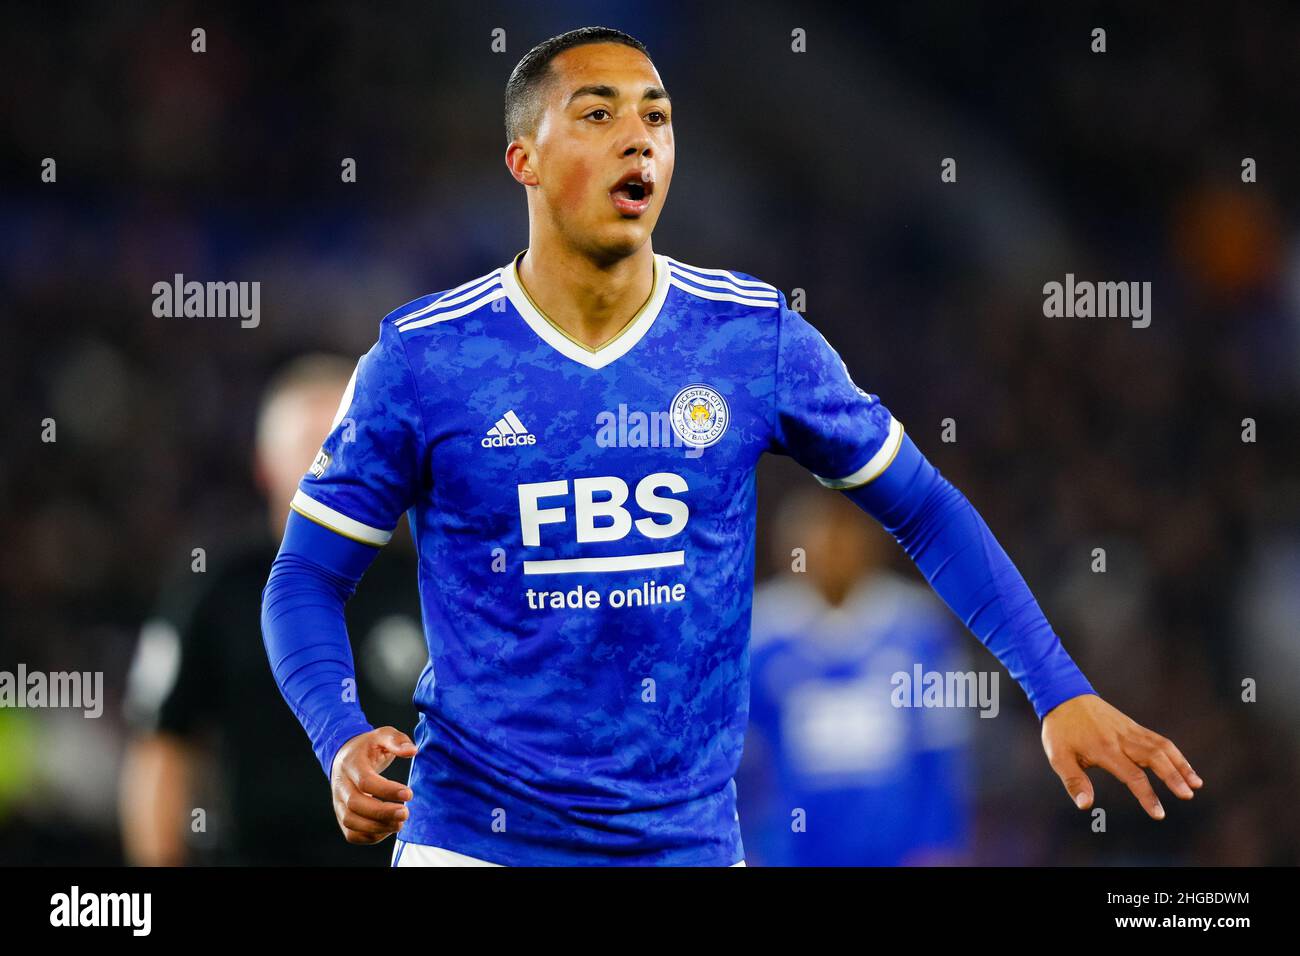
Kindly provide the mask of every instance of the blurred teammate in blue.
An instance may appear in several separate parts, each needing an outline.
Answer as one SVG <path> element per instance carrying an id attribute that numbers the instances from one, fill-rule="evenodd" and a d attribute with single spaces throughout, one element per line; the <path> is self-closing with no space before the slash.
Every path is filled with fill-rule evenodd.
<path id="1" fill-rule="evenodd" d="M 795 493 L 783 502 L 773 531 L 778 565 L 787 569 L 756 590 L 752 631 L 750 720 L 737 785 L 742 830 L 749 864 L 783 866 L 886 866 L 966 863 L 969 824 L 967 744 L 975 718 L 970 710 L 955 707 L 921 708 L 893 706 L 893 675 L 915 668 L 946 673 L 965 669 L 958 631 L 950 614 L 929 591 L 886 567 L 892 541 L 860 519 L 856 507 L 845 497 L 814 489 Z"/>

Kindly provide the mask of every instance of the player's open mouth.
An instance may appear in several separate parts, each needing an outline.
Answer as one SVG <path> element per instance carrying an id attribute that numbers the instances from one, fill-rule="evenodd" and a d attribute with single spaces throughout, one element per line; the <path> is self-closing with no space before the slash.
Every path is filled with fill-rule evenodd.
<path id="1" fill-rule="evenodd" d="M 621 177 L 611 189 L 609 194 L 616 209 L 622 216 L 639 217 L 648 209 L 654 189 L 654 178 L 643 178 L 643 171 L 639 168 L 630 171 Z"/>

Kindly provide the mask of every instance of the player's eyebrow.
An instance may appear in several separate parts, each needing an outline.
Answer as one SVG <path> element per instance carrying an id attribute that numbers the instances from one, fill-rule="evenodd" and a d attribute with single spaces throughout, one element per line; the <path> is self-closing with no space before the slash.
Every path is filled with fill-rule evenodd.
<path id="1" fill-rule="evenodd" d="M 573 92 L 569 98 L 566 105 L 571 105 L 574 101 L 583 96 L 590 95 L 610 99 L 618 99 L 619 93 L 618 88 L 604 84 L 593 84 L 580 87 Z M 662 99 L 670 100 L 669 94 L 661 87 L 651 86 L 646 88 L 642 96 L 642 101 Z"/>

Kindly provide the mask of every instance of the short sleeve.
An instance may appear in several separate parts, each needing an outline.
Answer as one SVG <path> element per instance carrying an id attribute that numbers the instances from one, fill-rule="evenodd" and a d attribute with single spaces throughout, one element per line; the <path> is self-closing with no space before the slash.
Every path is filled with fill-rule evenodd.
<path id="1" fill-rule="evenodd" d="M 396 328 L 384 321 L 377 343 L 360 359 L 340 403 L 331 430 L 292 501 L 293 510 L 343 536 L 378 548 L 387 544 L 402 514 L 414 504 L 423 485 L 423 427 L 414 377 Z"/>
<path id="2" fill-rule="evenodd" d="M 779 322 L 775 398 L 773 452 L 788 455 L 811 472 L 826 487 L 843 490 L 864 485 L 882 473 L 893 460 L 902 442 L 903 427 L 878 400 L 854 383 L 844 362 L 823 336 L 799 314 L 789 309 L 782 294 Z"/>

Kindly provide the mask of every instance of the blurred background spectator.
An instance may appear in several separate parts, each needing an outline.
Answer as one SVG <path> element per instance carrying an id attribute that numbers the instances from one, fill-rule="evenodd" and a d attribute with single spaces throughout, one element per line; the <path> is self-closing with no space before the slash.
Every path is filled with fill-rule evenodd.
<path id="1" fill-rule="evenodd" d="M 311 350 L 360 356 L 390 308 L 505 263 L 527 243 L 525 203 L 502 167 L 501 91 L 513 63 L 536 41 L 587 22 L 622 27 L 646 41 L 675 102 L 678 166 L 655 248 L 689 262 L 741 270 L 806 295 L 807 315 L 938 466 L 981 509 L 1096 688 L 1138 721 L 1176 739 L 1208 784 L 1154 825 L 1118 783 L 1096 777 L 1109 831 L 1093 834 L 1046 764 L 1032 712 L 1004 672 L 1001 715 L 973 726 L 970 859 L 987 864 L 1300 863 L 1297 596 L 1300 592 L 1300 231 L 1297 223 L 1300 8 L 1279 1 L 1157 16 L 1129 5 L 956 5 L 920 0 L 890 9 L 832 4 L 599 4 L 561 0 L 541 7 L 412 4 L 378 11 L 346 3 L 219 9 L 197 4 L 95 6 L 79 13 L 31 4 L 5 13 L 0 251 L 4 449 L 0 461 L 0 668 L 103 671 L 108 701 L 97 721 L 69 711 L 0 709 L 0 863 L 122 862 L 117 790 L 128 727 L 122 714 L 137 637 L 193 558 L 266 526 L 265 505 L 249 472 L 260 395 L 275 369 Z M 1141 330 L 1120 319 L 1044 318 L 1041 287 L 1065 277 L 1153 283 L 1153 322 Z M 261 282 L 261 322 L 154 317 L 152 286 L 179 273 L 193 280 Z M 776 458 L 760 471 L 760 555 L 770 554 L 768 521 L 783 498 L 813 479 Z M 807 53 L 791 52 L 793 29 L 806 30 Z M 1107 52 L 1091 52 L 1095 27 L 1107 30 Z M 190 52 L 194 28 L 206 30 L 206 53 Z M 939 179 L 946 157 L 957 160 L 957 182 Z M 344 159 L 356 159 L 357 182 L 340 181 Z M 57 181 L 41 182 L 44 159 L 56 160 Z M 1242 182 L 1243 159 L 1256 161 L 1257 182 Z M 1094 548 L 1106 549 L 1106 573 L 1093 572 Z M 57 442 L 41 441 L 45 420 L 57 423 Z M 1256 423 L 1257 442 L 1243 442 L 1243 419 Z M 1243 681 L 1257 682 L 1256 702 L 1243 701 Z M 957 441 L 939 440 L 949 418 Z"/>
<path id="2" fill-rule="evenodd" d="M 133 730 L 121 771 L 121 825 L 127 861 L 143 865 L 179 865 L 190 863 L 337 865 L 388 865 L 392 847 L 352 847 L 344 841 L 334 816 L 327 779 L 309 747 L 302 747 L 306 735 L 279 693 L 260 640 L 261 592 L 278 548 L 295 490 L 329 431 L 354 365 L 336 356 L 307 354 L 274 375 L 257 418 L 255 477 L 268 502 L 265 526 L 217 549 L 205 571 L 180 575 L 166 587 L 159 612 L 144 625 L 127 680 L 127 722 Z M 421 628 L 414 549 L 408 532 L 380 553 L 345 608 L 356 673 L 354 692 L 374 727 L 390 725 L 412 734 L 417 716 L 410 698 L 428 655 Z"/>

